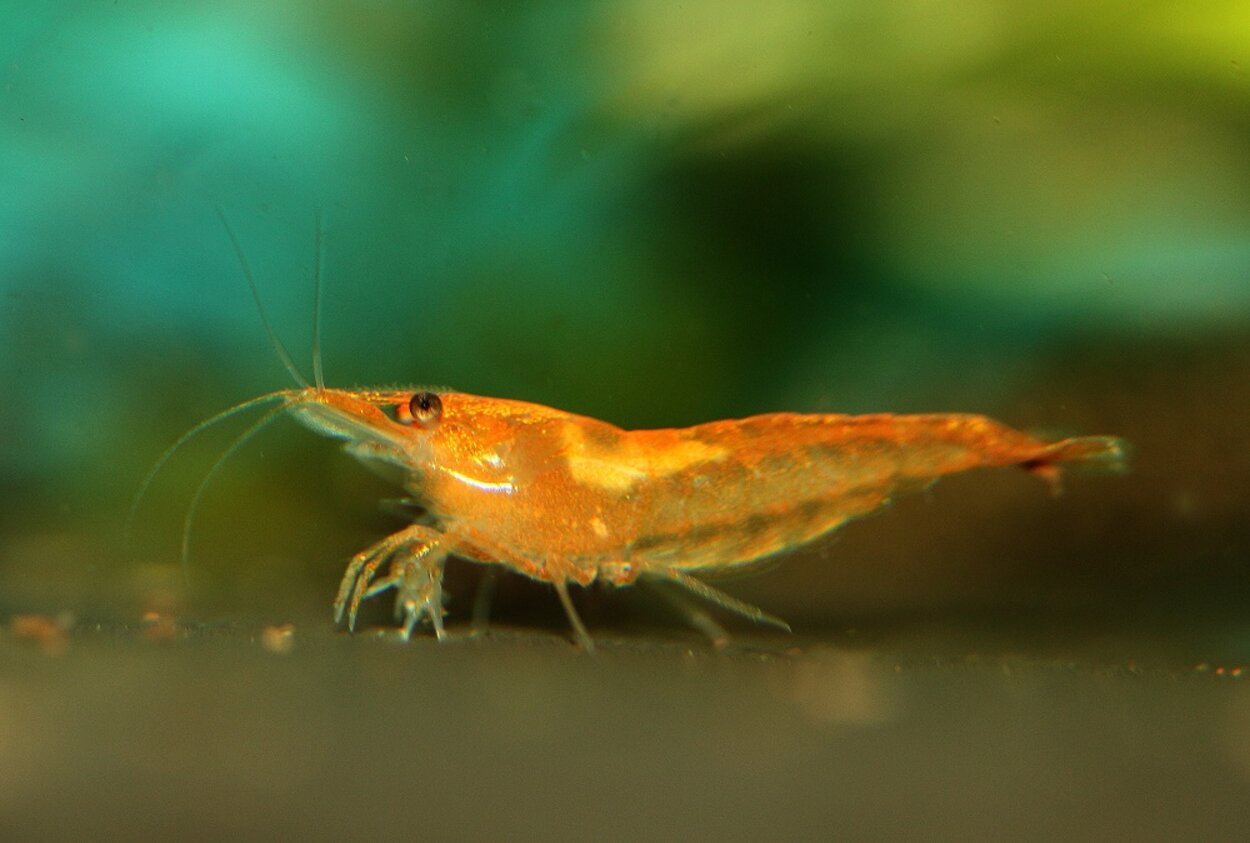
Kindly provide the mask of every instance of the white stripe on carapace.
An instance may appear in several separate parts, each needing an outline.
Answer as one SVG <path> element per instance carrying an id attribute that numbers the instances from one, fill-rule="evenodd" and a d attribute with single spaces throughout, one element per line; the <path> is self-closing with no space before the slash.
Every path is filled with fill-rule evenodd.
<path id="1" fill-rule="evenodd" d="M 444 466 L 438 466 L 438 470 L 450 476 L 460 482 L 483 491 L 511 495 L 515 490 L 515 486 L 511 481 L 495 482 L 480 480 Z"/>

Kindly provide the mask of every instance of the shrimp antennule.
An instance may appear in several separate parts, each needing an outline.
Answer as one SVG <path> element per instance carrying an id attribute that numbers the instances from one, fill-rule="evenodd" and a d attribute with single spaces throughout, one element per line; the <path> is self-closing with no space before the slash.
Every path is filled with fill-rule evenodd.
<path id="1" fill-rule="evenodd" d="M 229 458 L 233 455 L 254 436 L 275 420 L 286 409 L 284 405 L 270 410 L 235 439 L 220 455 L 206 473 L 194 492 L 185 517 L 183 527 L 180 562 L 185 576 L 189 568 L 189 554 L 191 529 L 196 512 L 203 496 L 211 480 Z"/>
<path id="2" fill-rule="evenodd" d="M 314 273 L 314 299 L 311 347 L 312 364 L 315 386 L 320 390 L 325 389 L 321 349 L 322 293 L 323 231 L 321 211 L 318 209 L 315 215 L 315 250 Z"/>
<path id="3" fill-rule="evenodd" d="M 277 400 L 286 399 L 289 393 L 283 390 L 270 393 L 250 399 L 220 412 L 196 425 L 184 433 L 161 454 L 145 475 L 132 499 L 124 525 L 123 544 L 128 555 L 132 546 L 134 524 L 139 508 L 155 478 L 166 464 L 186 443 L 208 429 L 249 409 Z"/>
<path id="4" fill-rule="evenodd" d="M 270 321 L 253 274 L 241 245 L 221 208 L 217 206 L 215 210 L 230 240 L 238 258 L 242 272 L 252 294 L 264 328 L 279 359 L 297 384 L 302 387 L 309 387 L 310 384 L 297 367 L 287 349 L 275 332 Z"/>

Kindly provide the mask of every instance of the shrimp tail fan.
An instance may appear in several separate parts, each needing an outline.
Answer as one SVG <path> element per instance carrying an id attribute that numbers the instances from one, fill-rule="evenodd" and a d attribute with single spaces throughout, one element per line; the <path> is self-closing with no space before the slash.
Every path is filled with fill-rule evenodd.
<path id="1" fill-rule="evenodd" d="M 1038 455 L 1024 462 L 1022 467 L 1040 477 L 1050 485 L 1053 494 L 1058 495 L 1062 490 L 1060 465 L 1090 470 L 1119 473 L 1127 471 L 1128 449 L 1124 440 L 1114 436 L 1082 436 L 1062 440 L 1046 446 Z"/>

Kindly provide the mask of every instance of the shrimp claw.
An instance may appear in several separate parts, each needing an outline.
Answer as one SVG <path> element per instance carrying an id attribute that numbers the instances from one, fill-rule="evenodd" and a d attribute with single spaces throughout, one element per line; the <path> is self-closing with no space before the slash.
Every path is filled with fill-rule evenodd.
<path id="1" fill-rule="evenodd" d="M 367 598 L 393 587 L 397 592 L 394 609 L 396 620 L 404 620 L 400 636 L 406 641 L 410 639 L 413 629 L 428 614 L 438 641 L 446 638 L 443 624 L 445 595 L 442 589 L 442 578 L 446 554 L 436 545 L 421 542 L 404 547 L 393 555 L 389 574 L 369 587 L 365 594 Z"/>
<path id="2" fill-rule="evenodd" d="M 367 598 L 393 587 L 398 589 L 401 598 L 396 608 L 402 608 L 409 614 L 409 623 L 405 625 L 406 639 L 425 611 L 429 609 L 437 633 L 442 637 L 442 598 L 441 587 L 442 565 L 446 555 L 444 534 L 425 525 L 412 525 L 381 540 L 353 557 L 347 566 L 334 603 L 335 622 L 342 622 L 346 611 L 348 630 L 354 630 L 360 605 Z M 374 578 L 379 568 L 388 560 L 392 562 L 388 575 L 374 583 Z"/>

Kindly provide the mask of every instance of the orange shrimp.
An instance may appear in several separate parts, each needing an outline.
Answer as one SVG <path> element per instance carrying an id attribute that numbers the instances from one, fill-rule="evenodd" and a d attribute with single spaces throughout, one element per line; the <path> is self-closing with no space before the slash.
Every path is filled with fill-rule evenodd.
<path id="1" fill-rule="evenodd" d="M 443 566 L 449 556 L 506 568 L 554 586 L 580 644 L 589 651 L 594 645 L 569 596 L 568 583 L 587 585 L 600 579 L 621 587 L 646 576 L 676 584 L 728 610 L 787 629 L 786 623 L 703 582 L 696 575 L 740 566 L 814 542 L 850 520 L 879 509 L 898 493 L 925 488 L 942 476 L 980 467 L 1019 466 L 1056 483 L 1061 463 L 1121 464 L 1121 440 L 1101 435 L 1046 442 L 977 414 L 896 415 L 772 414 L 708 423 L 681 429 L 624 430 L 609 423 L 536 404 L 449 391 L 336 389 L 323 386 L 319 361 L 314 364 L 316 384 L 305 382 L 271 329 L 241 250 L 243 269 L 279 355 L 303 386 L 260 396 L 206 422 L 179 441 L 237 411 L 273 401 L 279 404 L 230 449 L 284 409 L 315 433 L 346 441 L 345 449 L 356 458 L 399 468 L 404 488 L 424 512 L 418 520 L 357 554 L 348 564 L 334 603 L 335 619 L 354 629 L 361 601 L 393 588 L 404 639 L 427 619 L 439 639 L 444 638 Z M 718 639 L 720 628 L 701 614 L 691 618 Z"/>
<path id="2" fill-rule="evenodd" d="M 406 473 L 405 488 L 426 509 L 426 521 L 407 527 L 357 555 L 348 566 L 334 608 L 352 626 L 362 599 L 395 587 L 406 636 L 426 617 L 442 638 L 441 566 L 448 555 L 505 567 L 555 586 L 580 642 L 589 650 L 591 641 L 569 598 L 567 583 L 586 585 L 600 578 L 621 587 L 643 576 L 660 577 L 756 620 L 784 624 L 694 578 L 693 573 L 723 570 L 795 549 L 828 534 L 848 520 L 876 510 L 901 491 L 924 488 L 943 475 L 980 467 L 1020 466 L 1053 480 L 1064 462 L 1118 462 L 1122 452 L 1118 439 L 1088 436 L 1048 443 L 977 415 L 807 415 L 779 413 L 676 429 L 627 431 L 605 422 L 535 404 L 452 392 L 352 391 L 314 387 L 282 393 L 285 406 L 316 433 L 347 440 L 353 456 L 393 464 Z M 375 580 L 377 569 L 389 560 L 389 574 Z"/>

